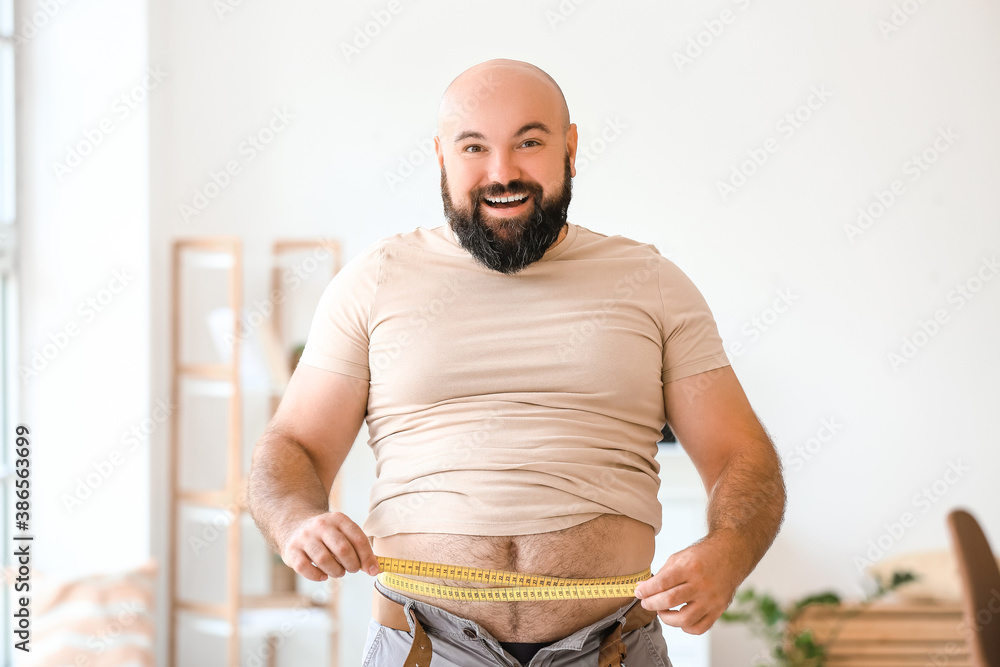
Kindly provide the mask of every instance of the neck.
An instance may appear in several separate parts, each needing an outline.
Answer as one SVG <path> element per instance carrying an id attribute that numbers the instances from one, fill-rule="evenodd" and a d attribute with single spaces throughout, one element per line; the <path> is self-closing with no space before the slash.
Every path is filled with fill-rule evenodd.
<path id="1" fill-rule="evenodd" d="M 555 242 L 549 247 L 552 248 L 558 245 L 564 239 L 568 232 L 568 223 L 564 223 Z"/>

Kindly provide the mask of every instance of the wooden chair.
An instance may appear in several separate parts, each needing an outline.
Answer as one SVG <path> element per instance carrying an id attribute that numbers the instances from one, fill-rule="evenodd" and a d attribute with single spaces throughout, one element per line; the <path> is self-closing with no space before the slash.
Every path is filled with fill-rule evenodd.
<path id="1" fill-rule="evenodd" d="M 1000 570 L 987 540 L 976 519 L 965 510 L 954 510 L 948 516 L 948 524 L 957 559 L 963 590 L 963 614 L 967 628 L 969 649 L 973 667 L 1000 667 Z"/>

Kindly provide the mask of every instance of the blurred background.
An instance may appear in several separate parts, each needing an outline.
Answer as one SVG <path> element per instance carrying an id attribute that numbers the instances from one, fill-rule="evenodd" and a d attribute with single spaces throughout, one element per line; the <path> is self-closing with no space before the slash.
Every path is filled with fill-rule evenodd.
<path id="1" fill-rule="evenodd" d="M 5 553 L 13 533 L 14 426 L 30 426 L 32 568 L 38 582 L 127 581 L 144 590 L 145 610 L 80 636 L 126 656 L 116 641 L 147 648 L 158 664 L 203 665 L 233 664 L 231 621 L 239 620 L 239 664 L 360 664 L 372 582 L 362 574 L 323 588 L 286 580 L 240 505 L 238 484 L 323 287 L 337 267 L 386 235 L 444 223 L 432 143 L 439 97 L 452 78 L 475 63 L 498 56 L 534 62 L 560 82 L 581 137 L 570 220 L 591 229 L 652 243 L 691 277 L 712 308 L 736 373 L 785 462 L 789 499 L 784 529 L 746 584 L 785 601 L 827 588 L 860 600 L 870 587 L 869 568 L 912 554 L 949 550 L 945 514 L 957 505 L 971 508 L 995 541 L 1000 532 L 996 406 L 1000 401 L 1000 187 L 1000 5 L 989 0 L 679 1 L 546 0 L 539 2 L 228 0 L 126 1 L 1 1 L 2 200 Z M 662 444 L 664 526 L 657 543 L 657 563 L 704 534 L 704 491 L 682 451 Z M 752 665 L 764 649 L 742 625 L 719 623 L 704 637 L 667 633 L 675 667 Z M 374 465 L 363 431 L 342 473 L 336 502 L 359 524 L 365 518 Z M 56 647 L 66 623 L 47 620 L 35 608 L 35 642 Z M 188 495 L 174 493 L 170 456 L 179 453 L 179 483 Z"/>

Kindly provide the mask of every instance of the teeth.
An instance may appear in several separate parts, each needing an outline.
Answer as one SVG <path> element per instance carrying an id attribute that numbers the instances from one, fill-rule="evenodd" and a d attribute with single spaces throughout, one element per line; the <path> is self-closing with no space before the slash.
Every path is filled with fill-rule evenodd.
<path id="1" fill-rule="evenodd" d="M 487 201 L 494 203 L 505 203 L 524 200 L 528 196 L 525 194 L 506 197 L 496 198 L 486 197 Z"/>

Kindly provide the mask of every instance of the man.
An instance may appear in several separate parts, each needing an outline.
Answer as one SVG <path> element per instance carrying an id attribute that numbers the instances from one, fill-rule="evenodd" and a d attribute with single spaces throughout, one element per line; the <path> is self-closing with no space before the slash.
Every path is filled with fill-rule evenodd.
<path id="1" fill-rule="evenodd" d="M 634 587 L 634 596 L 572 600 L 466 601 L 402 592 L 378 582 L 364 665 L 425 664 L 433 654 L 433 665 L 619 665 L 670 665 L 658 621 L 698 635 L 711 627 L 773 540 L 781 521 L 785 496 L 777 456 L 728 363 L 711 312 L 687 276 L 649 246 L 566 223 L 578 138 L 561 91 L 548 75 L 528 63 L 496 59 L 470 68 L 451 83 L 442 100 L 436 142 L 447 226 L 392 236 L 356 258 L 331 282 L 317 310 L 308 343 L 275 417 L 255 449 L 248 496 L 253 517 L 286 563 L 305 577 L 317 581 L 351 572 L 379 573 L 379 559 L 395 558 L 574 579 L 627 576 L 649 567 L 660 520 L 655 445 L 666 422 L 696 466 L 710 495 L 706 538 L 671 557 L 655 575 Z M 378 473 L 364 530 L 342 513 L 327 511 L 330 487 L 366 417 Z"/>

